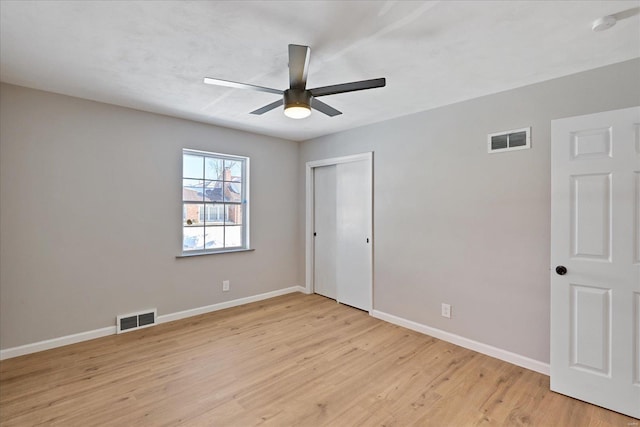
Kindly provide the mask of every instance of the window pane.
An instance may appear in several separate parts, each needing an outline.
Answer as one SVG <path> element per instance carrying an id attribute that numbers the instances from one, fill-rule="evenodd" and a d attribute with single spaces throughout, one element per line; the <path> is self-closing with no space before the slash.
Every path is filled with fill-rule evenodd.
<path id="1" fill-rule="evenodd" d="M 183 206 L 183 226 L 195 226 L 200 225 L 204 214 L 204 205 L 200 204 L 188 204 L 184 203 Z"/>
<path id="2" fill-rule="evenodd" d="M 241 195 L 242 188 L 242 184 L 233 182 L 224 182 L 224 201 L 227 202 L 238 202 L 238 203 L 242 201 L 242 193 Z"/>
<path id="3" fill-rule="evenodd" d="M 506 135 L 497 135 L 499 136 L 495 136 L 491 137 L 491 149 L 493 150 L 507 148 L 507 140 L 508 136 Z"/>
<path id="4" fill-rule="evenodd" d="M 218 181 L 204 181 L 204 188 L 205 186 L 204 193 L 205 201 L 210 202 L 223 201 L 222 186 L 222 182 Z"/>
<path id="5" fill-rule="evenodd" d="M 203 202 L 203 184 L 201 180 L 189 179 L 183 179 L 183 201 L 190 201 Z"/>
<path id="6" fill-rule="evenodd" d="M 242 246 L 242 226 L 225 226 L 225 247 L 238 247 Z"/>
<path id="7" fill-rule="evenodd" d="M 224 180 L 231 181 L 242 181 L 242 161 L 234 160 L 225 160 L 224 164 L 225 170 L 229 170 L 229 179 Z"/>
<path id="8" fill-rule="evenodd" d="M 243 209 L 242 205 L 237 205 L 226 205 L 226 223 L 232 225 L 241 225 L 243 222 L 242 214 L 243 216 Z"/>
<path id="9" fill-rule="evenodd" d="M 224 160 L 210 157 L 205 157 L 205 168 L 204 172 L 205 174 L 204 178 L 210 180 L 223 180 L 223 161 Z"/>
<path id="10" fill-rule="evenodd" d="M 206 204 L 205 207 L 206 214 L 205 217 L 205 221 L 207 226 L 212 225 L 224 225 L 224 205 L 220 204 Z"/>
<path id="11" fill-rule="evenodd" d="M 204 249 L 204 227 L 183 227 L 183 250 L 186 251 L 196 250 L 200 250 Z"/>
<path id="12" fill-rule="evenodd" d="M 206 249 L 210 249 L 223 248 L 224 246 L 224 232 L 223 227 L 206 227 Z"/>
<path id="13" fill-rule="evenodd" d="M 203 167 L 204 157 L 195 155 L 187 154 L 183 154 L 183 178 L 202 178 L 203 174 Z"/>
<path id="14" fill-rule="evenodd" d="M 509 147 L 513 147 L 524 146 L 526 145 L 526 132 L 516 132 L 518 133 L 513 133 L 509 134 Z"/>

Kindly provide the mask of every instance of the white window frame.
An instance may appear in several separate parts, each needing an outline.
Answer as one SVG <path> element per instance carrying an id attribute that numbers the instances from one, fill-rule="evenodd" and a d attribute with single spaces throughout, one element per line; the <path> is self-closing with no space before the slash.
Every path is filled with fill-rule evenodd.
<path id="1" fill-rule="evenodd" d="M 183 257 L 245 251 L 252 250 L 250 247 L 250 195 L 249 191 L 250 185 L 250 158 L 246 156 L 233 155 L 185 148 L 182 151 L 182 156 L 181 160 L 184 165 L 184 155 L 192 155 L 210 157 L 223 160 L 228 160 L 241 162 L 242 166 L 242 174 L 241 189 L 242 199 L 240 204 L 224 202 L 184 202 L 183 179 L 193 179 L 196 177 L 185 177 L 185 170 L 181 169 L 180 185 L 181 191 L 180 202 L 181 200 L 181 239 L 180 241 L 181 253 L 178 257 Z M 184 218 L 185 206 L 190 204 L 197 205 L 201 205 L 204 212 L 204 216 L 206 221 L 206 216 L 207 205 L 219 205 L 223 206 L 223 214 L 226 223 L 226 209 L 228 205 L 241 206 L 242 210 L 242 242 L 244 243 L 239 246 L 216 248 L 206 248 L 206 243 L 204 249 L 185 250 L 184 245 L 184 237 L 185 227 Z M 222 227 L 224 232 L 224 225 L 203 225 L 206 237 L 207 233 L 207 228 Z M 204 170 L 202 178 L 204 180 Z M 239 225 L 229 225 L 235 227 Z"/>

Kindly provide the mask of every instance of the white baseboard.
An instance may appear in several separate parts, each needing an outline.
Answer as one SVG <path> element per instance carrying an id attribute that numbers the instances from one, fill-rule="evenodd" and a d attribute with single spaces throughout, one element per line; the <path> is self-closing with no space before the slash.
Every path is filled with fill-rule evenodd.
<path id="1" fill-rule="evenodd" d="M 33 353 L 76 343 L 115 334 L 116 332 L 116 326 L 112 326 L 60 337 L 24 345 L 3 350 L 0 350 L 0 360 L 7 359 Z"/>
<path id="2" fill-rule="evenodd" d="M 102 337 L 115 334 L 116 332 L 116 325 L 103 328 L 46 340 L 11 348 L 0 350 L 0 360 L 12 358 L 67 345 Z M 158 316 L 156 321 L 160 323 L 168 322 L 237 306 L 271 298 L 294 292 L 305 292 L 304 286 L 293 286 L 291 287 L 243 298 L 207 306 L 164 315 Z"/>
<path id="3" fill-rule="evenodd" d="M 164 323 L 211 312 L 259 301 L 295 292 L 304 292 L 305 288 L 301 286 L 294 286 L 282 289 L 261 294 L 206 306 L 159 316 L 157 319 L 158 323 Z"/>
<path id="4" fill-rule="evenodd" d="M 539 361 L 444 331 L 376 310 L 369 312 L 373 317 L 452 343 L 543 374 L 550 375 L 550 365 Z M 106 336 L 116 334 L 116 326 L 110 326 L 94 330 L 83 332 L 6 349 L 0 351 L 0 360 L 7 359 L 59 347 Z M 293 286 L 291 287 L 252 296 L 160 316 L 157 319 L 158 323 L 163 323 L 238 306 L 296 292 L 307 293 L 304 286 Z"/>
<path id="5" fill-rule="evenodd" d="M 469 349 L 510 363 L 546 375 L 550 375 L 550 368 L 549 364 L 479 342 L 454 334 L 435 328 L 399 317 L 386 313 L 374 309 L 370 314 L 374 317 L 402 327 L 416 331 L 454 344 Z"/>

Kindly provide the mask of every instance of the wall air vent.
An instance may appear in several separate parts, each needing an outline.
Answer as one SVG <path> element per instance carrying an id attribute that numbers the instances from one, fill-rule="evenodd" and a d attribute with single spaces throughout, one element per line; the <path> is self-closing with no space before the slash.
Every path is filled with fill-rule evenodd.
<path id="1" fill-rule="evenodd" d="M 152 309 L 130 314 L 117 316 L 116 320 L 117 334 L 122 333 L 147 327 L 152 326 L 157 323 L 157 309 Z"/>
<path id="2" fill-rule="evenodd" d="M 530 137 L 531 131 L 531 127 L 489 134 L 488 137 L 488 153 L 493 153 L 518 150 L 531 148 L 531 141 Z"/>

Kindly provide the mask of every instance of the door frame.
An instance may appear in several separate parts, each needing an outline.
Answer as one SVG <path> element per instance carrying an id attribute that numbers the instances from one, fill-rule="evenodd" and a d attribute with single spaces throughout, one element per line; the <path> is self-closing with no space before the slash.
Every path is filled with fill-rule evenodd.
<path id="1" fill-rule="evenodd" d="M 373 151 L 363 153 L 306 162 L 305 178 L 306 180 L 306 203 L 305 226 L 305 265 L 306 269 L 305 282 L 305 293 L 310 294 L 314 292 L 313 274 L 314 270 L 314 245 L 313 232 L 315 219 L 314 214 L 315 209 L 314 202 L 314 178 L 313 169 L 317 167 L 329 166 L 358 161 L 367 161 L 370 191 L 369 196 L 369 210 L 370 222 L 368 232 L 371 244 L 369 246 L 369 264 L 371 269 L 370 274 L 371 279 L 369 285 L 369 290 L 370 306 L 369 314 L 371 314 L 374 308 L 373 303 L 373 196 Z"/>

